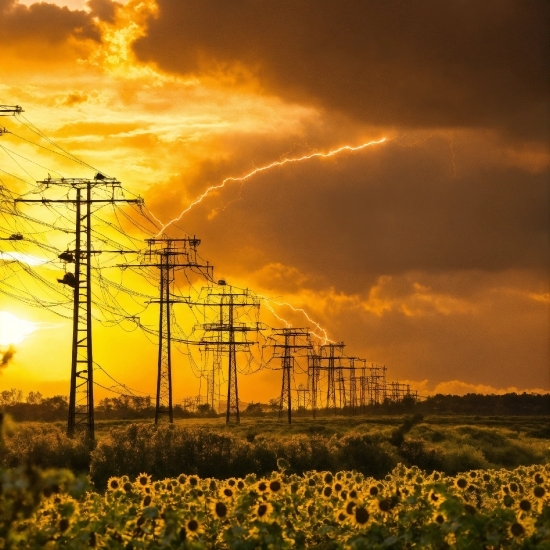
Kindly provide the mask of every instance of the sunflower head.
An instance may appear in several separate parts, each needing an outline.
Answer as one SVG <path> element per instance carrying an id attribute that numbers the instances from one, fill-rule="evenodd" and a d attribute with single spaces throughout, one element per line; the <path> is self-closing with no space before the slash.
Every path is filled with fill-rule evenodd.
<path id="1" fill-rule="evenodd" d="M 518 538 L 525 534 L 525 529 L 524 527 L 521 523 L 515 522 L 510 526 L 510 532 L 512 536 Z"/>
<path id="2" fill-rule="evenodd" d="M 353 514 L 351 517 L 352 522 L 359 527 L 366 527 L 370 519 L 370 515 L 368 511 L 365 507 L 361 506 L 355 506 L 353 510 Z"/>
<path id="3" fill-rule="evenodd" d="M 278 493 L 282 488 L 282 482 L 278 479 L 274 479 L 269 482 L 269 490 L 273 493 Z"/>
<path id="4" fill-rule="evenodd" d="M 150 486 L 151 482 L 151 476 L 145 473 L 140 473 L 137 479 L 138 484 L 142 487 Z"/>
<path id="5" fill-rule="evenodd" d="M 264 502 L 257 504 L 254 511 L 257 518 L 261 521 L 267 521 L 271 514 L 273 510 L 272 505 L 267 502 Z"/>
<path id="6" fill-rule="evenodd" d="M 119 478 L 115 477 L 111 477 L 108 481 L 107 486 L 109 491 L 115 491 L 121 488 L 121 482 Z"/>
<path id="7" fill-rule="evenodd" d="M 223 519 L 227 516 L 228 512 L 228 508 L 226 504 L 224 502 L 220 501 L 216 501 L 211 506 L 214 516 L 219 519 Z"/>
<path id="8" fill-rule="evenodd" d="M 185 527 L 188 534 L 196 535 L 202 532 L 202 527 L 200 523 L 197 519 L 194 518 L 187 521 Z"/>

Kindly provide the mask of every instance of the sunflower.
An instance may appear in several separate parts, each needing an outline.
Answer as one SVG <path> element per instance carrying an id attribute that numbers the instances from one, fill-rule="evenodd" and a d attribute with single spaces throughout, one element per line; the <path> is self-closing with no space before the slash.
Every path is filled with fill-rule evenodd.
<path id="1" fill-rule="evenodd" d="M 460 477 L 455 481 L 455 485 L 460 489 L 464 489 L 467 487 L 468 483 L 466 479 L 462 477 Z"/>
<path id="2" fill-rule="evenodd" d="M 378 500 L 377 503 L 377 510 L 384 513 L 389 513 L 392 509 L 394 507 L 392 502 L 391 499 L 385 498 L 384 499 Z"/>
<path id="3" fill-rule="evenodd" d="M 196 476 L 193 475 L 188 477 L 187 481 L 190 486 L 194 488 L 195 487 L 199 484 L 199 478 Z"/>
<path id="4" fill-rule="evenodd" d="M 354 514 L 354 509 L 357 505 L 358 504 L 354 501 L 348 501 L 345 506 L 344 509 L 345 513 L 351 516 Z"/>
<path id="5" fill-rule="evenodd" d="M 273 508 L 271 504 L 267 502 L 263 502 L 258 504 L 254 508 L 254 514 L 258 520 L 263 521 L 267 521 L 271 514 L 273 510 Z"/>
<path id="6" fill-rule="evenodd" d="M 363 528 L 367 526 L 371 517 L 368 511 L 365 507 L 361 506 L 355 506 L 353 509 L 353 513 L 350 518 L 352 523 L 356 526 Z"/>
<path id="7" fill-rule="evenodd" d="M 265 493 L 268 489 L 268 483 L 264 480 L 260 480 L 256 485 L 255 489 L 261 493 Z"/>
<path id="8" fill-rule="evenodd" d="M 121 481 L 119 478 L 115 477 L 111 477 L 108 481 L 107 486 L 109 491 L 115 491 L 121 488 Z"/>
<path id="9" fill-rule="evenodd" d="M 184 474 L 180 474 L 177 479 L 177 480 L 180 485 L 184 485 L 185 484 L 187 480 L 187 476 Z M 140 475 L 142 475 L 141 473 Z"/>
<path id="10" fill-rule="evenodd" d="M 539 499 L 543 498 L 546 493 L 546 492 L 545 488 L 540 485 L 538 485 L 533 488 L 533 495 L 538 499 Z"/>
<path id="11" fill-rule="evenodd" d="M 433 519 L 436 523 L 440 525 L 444 523 L 446 520 L 446 518 L 442 511 L 436 511 L 433 515 Z"/>
<path id="12" fill-rule="evenodd" d="M 335 516 L 334 516 L 337 522 L 341 524 L 347 522 L 349 519 L 349 514 L 348 514 L 343 510 L 336 510 L 335 512 Z"/>
<path id="13" fill-rule="evenodd" d="M 211 503 L 210 507 L 213 515 L 218 519 L 225 519 L 228 514 L 228 508 L 226 504 L 222 501 L 216 501 L 212 503 Z"/>
<path id="14" fill-rule="evenodd" d="M 220 488 L 220 496 L 225 499 L 230 500 L 234 498 L 236 494 L 235 490 L 231 487 L 227 486 Z"/>
<path id="15" fill-rule="evenodd" d="M 525 534 L 525 530 L 524 526 L 520 523 L 516 521 L 516 522 L 512 523 L 509 530 L 511 535 L 514 537 L 518 538 L 524 535 Z"/>
<path id="16" fill-rule="evenodd" d="M 145 473 L 140 473 L 136 480 L 139 485 L 139 486 L 144 487 L 150 486 L 151 482 L 151 476 Z"/>
<path id="17" fill-rule="evenodd" d="M 203 532 L 203 528 L 201 524 L 197 519 L 194 518 L 187 521 L 185 527 L 187 534 L 191 534 L 192 535 L 197 536 L 198 534 Z"/>
<path id="18" fill-rule="evenodd" d="M 283 486 L 281 480 L 276 478 L 277 479 L 272 479 L 269 483 L 269 489 L 272 493 L 276 493 L 280 492 Z"/>

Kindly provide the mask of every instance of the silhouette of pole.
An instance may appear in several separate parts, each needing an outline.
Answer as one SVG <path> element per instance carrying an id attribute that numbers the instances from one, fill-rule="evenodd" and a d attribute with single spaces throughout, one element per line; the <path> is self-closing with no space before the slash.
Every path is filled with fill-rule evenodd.
<path id="1" fill-rule="evenodd" d="M 32 203 L 46 205 L 52 203 L 70 204 L 75 206 L 75 248 L 62 253 L 59 257 L 67 263 L 75 263 L 74 273 L 68 272 L 58 282 L 73 288 L 73 324 L 68 424 L 67 433 L 72 437 L 80 426 L 84 426 L 88 439 L 93 440 L 95 436 L 93 381 L 92 311 L 91 268 L 91 256 L 102 252 L 127 253 L 134 251 L 123 250 L 104 251 L 92 250 L 92 204 L 107 203 L 115 204 L 118 202 L 142 204 L 142 199 L 114 199 L 114 188 L 120 188 L 120 182 L 113 178 L 109 178 L 98 172 L 93 180 L 78 178 L 47 179 L 39 182 L 48 188 L 65 187 L 75 191 L 76 195 L 75 199 L 15 199 L 15 203 Z M 109 186 L 113 191 L 113 196 L 109 199 L 92 199 L 92 190 Z M 85 198 L 82 197 L 82 191 L 86 192 Z"/>

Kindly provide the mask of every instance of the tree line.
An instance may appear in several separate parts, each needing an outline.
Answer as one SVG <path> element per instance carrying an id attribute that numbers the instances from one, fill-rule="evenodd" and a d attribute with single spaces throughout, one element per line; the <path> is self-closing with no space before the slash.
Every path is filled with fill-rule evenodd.
<path id="1" fill-rule="evenodd" d="M 494 415 L 550 415 L 550 394 L 509 393 L 502 395 L 469 394 L 462 396 L 438 394 L 417 402 L 404 400 L 398 403 L 391 402 L 375 405 L 370 405 L 361 410 L 344 409 L 339 413 L 376 415 L 417 413 L 424 414 L 453 414 L 489 416 Z M 47 421 L 66 420 L 68 413 L 68 397 L 61 395 L 46 398 L 39 391 L 31 391 L 25 396 L 21 390 L 11 389 L 0 392 L 0 405 L 15 421 Z M 121 395 L 117 397 L 105 398 L 100 401 L 95 410 L 97 419 L 138 419 L 153 418 L 155 409 L 154 399 L 150 396 Z M 241 412 L 245 416 L 259 416 L 277 414 L 279 400 L 271 400 L 269 404 L 251 403 Z M 190 411 L 179 404 L 174 406 L 174 417 L 179 418 L 218 416 L 207 403 L 198 406 L 196 411 Z M 300 410 L 298 416 L 308 417 L 312 411 Z"/>

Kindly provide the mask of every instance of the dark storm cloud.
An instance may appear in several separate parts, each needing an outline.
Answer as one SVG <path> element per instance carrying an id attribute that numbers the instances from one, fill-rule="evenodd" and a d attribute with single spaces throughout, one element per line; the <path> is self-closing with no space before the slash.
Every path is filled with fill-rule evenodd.
<path id="1" fill-rule="evenodd" d="M 91 11 L 93 15 L 97 16 L 102 20 L 111 23 L 115 22 L 114 21 L 117 7 L 121 6 L 121 4 L 117 2 L 110 0 L 88 0 L 87 4 Z"/>
<path id="2" fill-rule="evenodd" d="M 150 21 L 147 35 L 135 43 L 135 50 L 142 60 L 155 61 L 162 69 L 182 73 L 199 73 L 211 70 L 230 70 L 237 64 L 244 65 L 257 76 L 266 92 L 279 94 L 289 99 L 316 103 L 331 110 L 338 110 L 372 124 L 404 126 L 475 126 L 494 127 L 531 138 L 548 138 L 548 96 L 549 92 L 548 63 L 550 56 L 550 4 L 545 1 L 477 0 L 411 2 L 391 0 L 380 1 L 334 0 L 235 0 L 231 2 L 205 2 L 201 0 L 158 0 L 159 17 Z"/>
<path id="3" fill-rule="evenodd" d="M 398 274 L 413 270 L 433 272 L 462 269 L 495 271 L 513 268 L 548 270 L 548 172 L 533 173 L 517 167 L 503 166 L 487 155 L 477 160 L 474 154 L 480 141 L 471 143 L 465 138 L 454 143 L 455 167 L 449 141 L 442 137 L 434 137 L 415 147 L 403 147 L 394 142 L 376 146 L 364 152 L 332 160 L 310 161 L 256 175 L 241 189 L 236 185 L 222 193 L 221 198 L 205 200 L 184 217 L 184 226 L 193 228 L 204 240 L 205 252 L 222 263 L 250 270 L 275 262 L 298 268 L 302 273 L 321 278 L 330 285 L 353 292 L 366 288 L 379 274 Z M 256 256 L 245 250 L 261 251 Z"/>
<path id="4" fill-rule="evenodd" d="M 28 7 L 20 4 L 15 0 L 0 0 L 0 24 L 2 31 L 2 37 L 4 41 L 15 42 L 27 41 L 37 42 L 44 41 L 50 43 L 60 43 L 72 36 L 79 38 L 90 38 L 99 41 L 99 34 L 94 25 L 91 15 L 83 11 L 72 11 L 65 7 L 60 7 L 46 2 L 36 3 Z"/>

